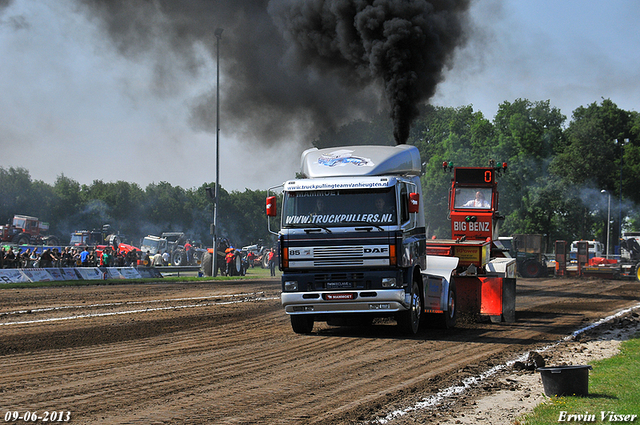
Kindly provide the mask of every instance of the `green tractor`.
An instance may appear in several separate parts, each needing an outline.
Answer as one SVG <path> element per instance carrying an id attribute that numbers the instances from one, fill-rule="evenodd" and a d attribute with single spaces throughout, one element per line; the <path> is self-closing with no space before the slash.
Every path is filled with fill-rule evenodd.
<path id="1" fill-rule="evenodd" d="M 544 253 L 544 239 L 543 235 L 533 234 L 518 234 L 511 237 L 500 237 L 499 241 L 503 247 L 505 254 L 509 254 L 512 258 L 516 258 L 516 263 L 517 271 L 521 277 L 528 278 L 535 278 L 544 277 L 548 275 L 547 257 Z"/>

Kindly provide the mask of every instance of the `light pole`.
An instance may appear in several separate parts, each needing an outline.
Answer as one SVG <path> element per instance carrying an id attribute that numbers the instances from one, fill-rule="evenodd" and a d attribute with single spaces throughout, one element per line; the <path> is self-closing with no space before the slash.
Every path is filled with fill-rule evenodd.
<path id="1" fill-rule="evenodd" d="M 214 203 L 213 226 L 213 243 L 212 274 L 213 277 L 217 276 L 218 265 L 217 264 L 217 227 L 219 183 L 219 134 L 220 130 L 219 119 L 219 112 L 220 108 L 219 97 L 219 65 L 220 61 L 219 46 L 223 30 L 222 28 L 217 28 L 214 32 L 216 39 L 216 63 L 217 67 L 216 76 L 216 148 L 215 152 L 216 158 L 216 173 L 215 182 Z"/>
<path id="2" fill-rule="evenodd" d="M 601 190 L 601 193 L 607 193 L 608 195 L 608 203 L 607 234 L 606 253 L 606 257 L 608 260 L 609 256 L 610 232 L 610 221 L 611 201 L 611 194 L 606 190 Z"/>
<path id="3" fill-rule="evenodd" d="M 628 137 L 623 140 L 625 141 L 619 141 L 617 138 L 615 141 L 616 144 L 620 145 L 621 158 L 620 167 L 620 188 L 619 209 L 619 226 L 618 243 L 622 240 L 622 187 L 623 165 L 623 159 L 624 147 L 629 141 Z"/>

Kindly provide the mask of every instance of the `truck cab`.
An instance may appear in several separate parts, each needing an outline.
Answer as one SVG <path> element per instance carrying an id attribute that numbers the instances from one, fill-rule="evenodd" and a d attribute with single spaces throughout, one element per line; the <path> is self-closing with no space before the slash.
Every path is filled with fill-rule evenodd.
<path id="1" fill-rule="evenodd" d="M 421 285 L 420 271 L 425 269 L 425 226 L 420 183 L 421 163 L 417 148 L 405 145 L 395 146 L 362 146 L 307 150 L 302 155 L 302 173 L 305 178 L 287 181 L 283 185 L 281 221 L 278 235 L 280 254 L 280 268 L 283 272 L 281 301 L 286 313 L 290 315 L 294 332 L 309 333 L 315 320 L 333 323 L 368 321 L 377 316 L 395 316 L 401 326 L 411 332 L 417 332 L 416 316 L 423 310 L 419 292 Z M 267 216 L 276 217 L 276 195 L 267 198 Z"/>

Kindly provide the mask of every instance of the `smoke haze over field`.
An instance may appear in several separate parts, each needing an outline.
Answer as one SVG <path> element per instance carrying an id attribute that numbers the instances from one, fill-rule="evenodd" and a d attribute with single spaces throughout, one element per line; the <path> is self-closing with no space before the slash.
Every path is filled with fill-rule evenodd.
<path id="1" fill-rule="evenodd" d="M 229 190 L 262 189 L 293 177 L 299 163 L 299 153 L 323 131 L 358 118 L 365 120 L 383 108 L 392 111 L 396 142 L 404 142 L 417 104 L 429 100 L 444 107 L 472 104 L 490 119 L 501 101 L 522 97 L 533 100 L 548 99 L 568 116 L 576 107 L 608 97 L 623 108 L 634 109 L 638 94 L 638 60 L 631 53 L 639 38 L 630 29 L 639 9 L 633 1 L 615 0 L 606 4 L 576 1 L 539 3 L 535 6 L 514 1 L 389 0 L 373 2 L 338 0 L 222 0 L 216 1 L 0 0 L 0 139 L 2 167 L 24 167 L 36 178 L 52 184 L 61 173 L 86 185 L 95 179 L 132 181 L 142 185 L 162 181 L 188 188 L 214 181 L 216 28 L 224 28 L 220 42 L 221 96 L 221 185 Z"/>
<path id="2" fill-rule="evenodd" d="M 355 116 L 369 116 L 382 106 L 379 100 L 382 91 L 394 123 L 396 143 L 406 143 L 410 125 L 418 113 L 418 103 L 431 97 L 454 50 L 463 39 L 468 0 L 390 0 L 370 2 L 347 0 L 242 0 L 177 2 L 170 0 L 115 2 L 108 0 L 78 0 L 88 19 L 97 19 L 117 48 L 126 57 L 151 56 L 154 63 L 152 90 L 159 96 L 171 94 L 180 78 L 191 77 L 201 71 L 201 65 L 194 47 L 200 44 L 214 56 L 215 27 L 227 28 L 221 55 L 221 64 L 225 77 L 223 118 L 228 127 L 252 139 L 272 145 L 299 130 L 304 139 L 312 140 L 326 128 L 335 128 Z M 215 131 L 215 92 L 200 95 L 192 106 L 191 123 L 202 130 Z"/>

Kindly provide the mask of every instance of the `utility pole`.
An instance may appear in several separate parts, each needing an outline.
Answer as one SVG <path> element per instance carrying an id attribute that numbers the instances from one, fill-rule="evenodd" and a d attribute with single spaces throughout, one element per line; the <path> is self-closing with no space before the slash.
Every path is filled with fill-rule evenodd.
<path id="1" fill-rule="evenodd" d="M 219 91 L 219 76 L 220 62 L 219 47 L 223 29 L 218 27 L 213 34 L 216 36 L 216 62 L 217 67 L 216 78 L 216 147 L 215 151 L 216 159 L 216 170 L 215 185 L 214 202 L 213 225 L 213 243 L 212 276 L 217 276 L 218 265 L 217 264 L 217 248 L 218 216 L 219 186 L 219 135 L 220 129 L 219 118 L 220 114 Z"/>

